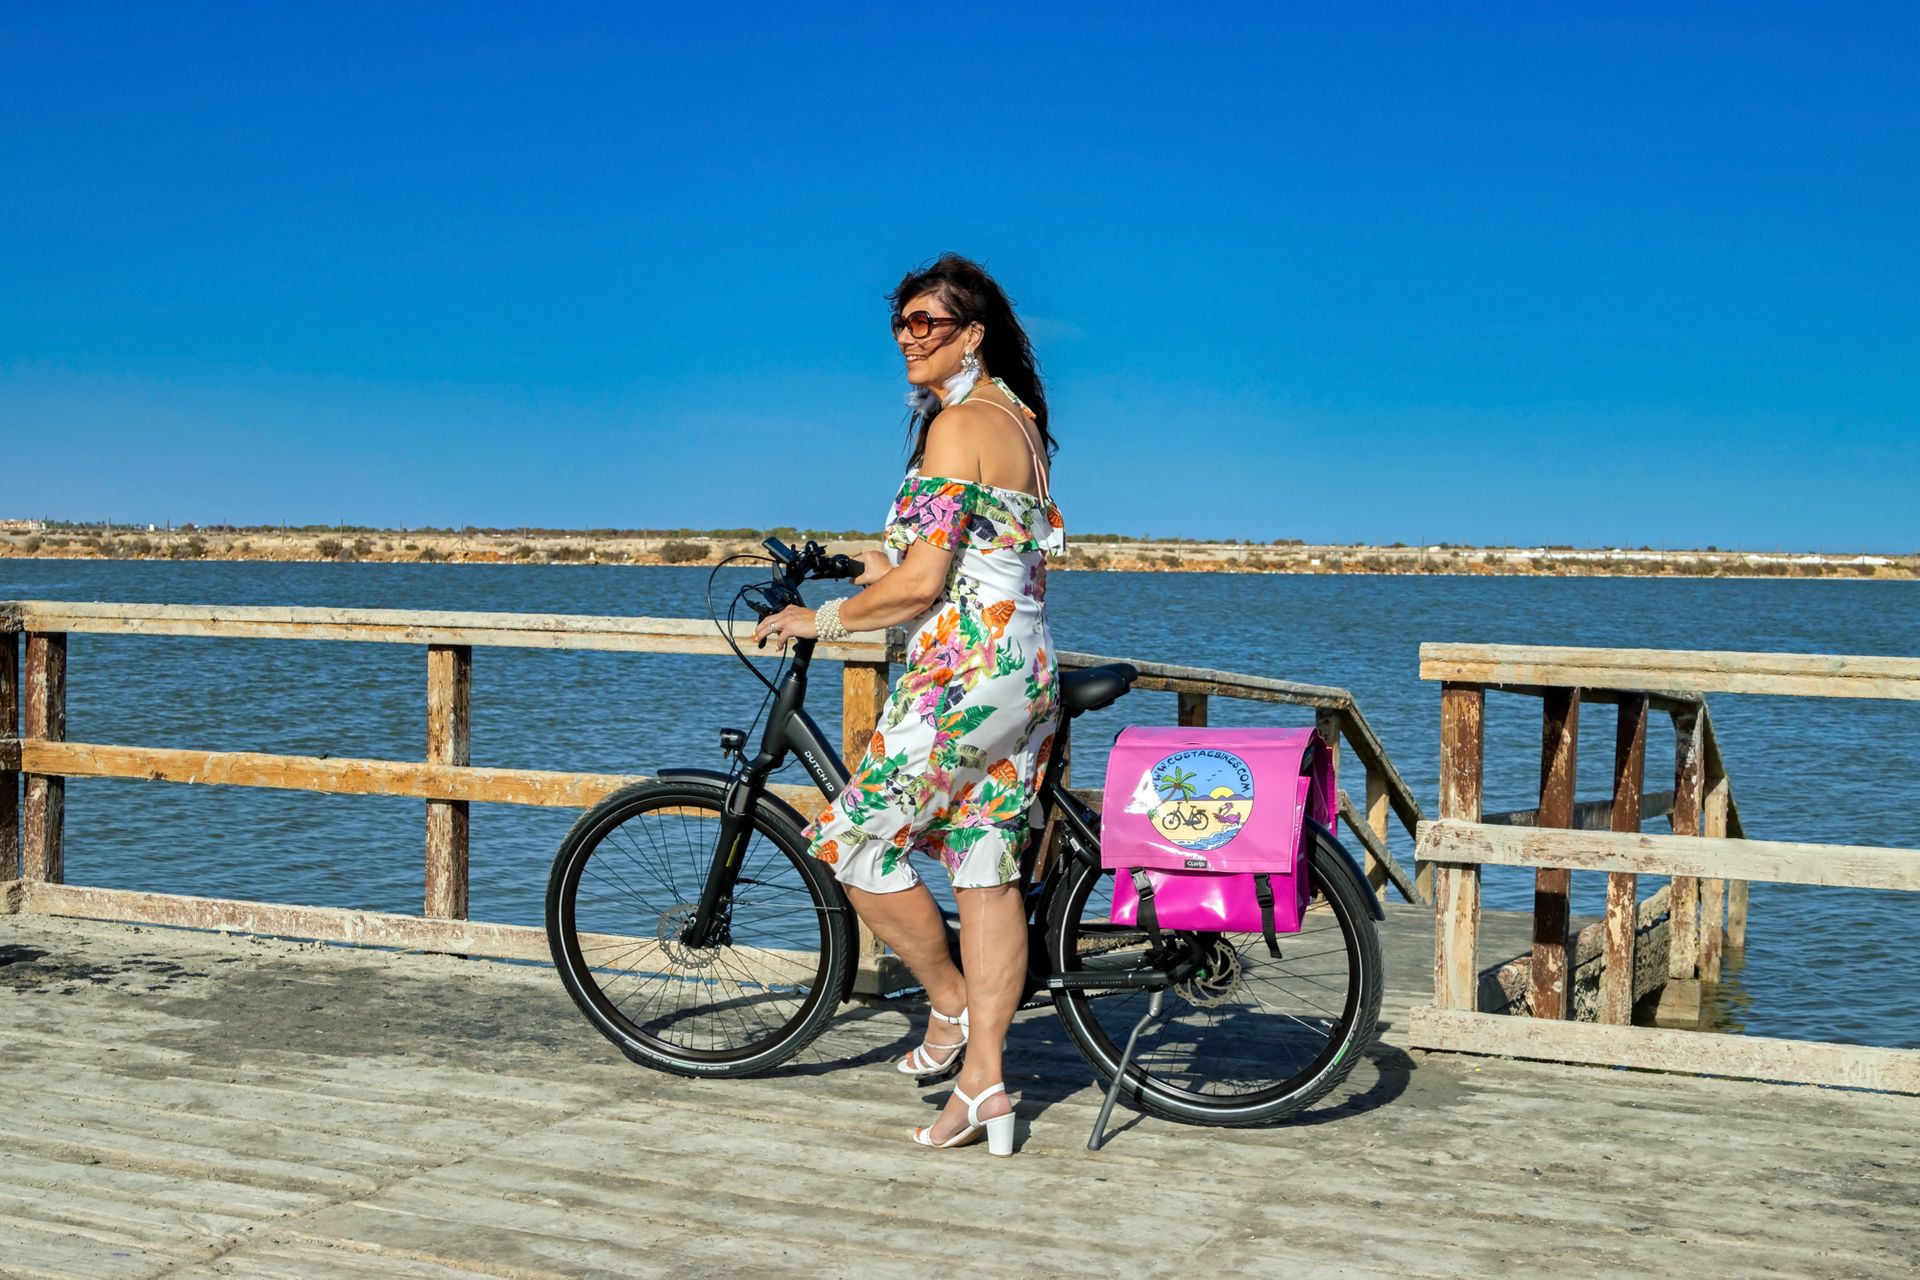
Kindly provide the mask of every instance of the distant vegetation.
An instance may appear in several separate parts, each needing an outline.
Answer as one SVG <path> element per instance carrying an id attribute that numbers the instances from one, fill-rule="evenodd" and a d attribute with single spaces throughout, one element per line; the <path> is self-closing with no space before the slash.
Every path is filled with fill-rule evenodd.
<path id="1" fill-rule="evenodd" d="M 879 542 L 878 531 L 777 528 L 674 529 L 435 527 L 387 531 L 352 525 L 248 526 L 183 524 L 163 531 L 106 523 L 0 520 L 0 555 L 190 560 L 322 560 L 340 562 L 701 565 L 756 548 L 761 539 L 772 535 L 792 544 L 815 539 L 837 548 Z M 1250 573 L 1672 577 L 1920 578 L 1920 556 L 1752 552 L 1716 547 L 1662 551 L 1646 546 L 1581 549 L 1569 544 L 1485 547 L 1439 542 L 1340 545 L 1310 544 L 1298 538 L 1216 540 L 1111 532 L 1069 533 L 1069 553 L 1056 564 L 1065 571 L 1215 571 Z"/>

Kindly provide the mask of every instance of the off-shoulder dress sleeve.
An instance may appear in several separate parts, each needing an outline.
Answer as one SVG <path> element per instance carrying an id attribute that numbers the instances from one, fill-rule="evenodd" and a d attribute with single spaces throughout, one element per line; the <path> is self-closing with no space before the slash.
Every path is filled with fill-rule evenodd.
<path id="1" fill-rule="evenodd" d="M 965 541 L 976 486 L 967 482 L 944 477 L 924 477 L 909 475 L 896 498 L 886 532 L 886 546 L 904 552 L 915 539 L 923 539 L 940 548 L 958 551 Z"/>

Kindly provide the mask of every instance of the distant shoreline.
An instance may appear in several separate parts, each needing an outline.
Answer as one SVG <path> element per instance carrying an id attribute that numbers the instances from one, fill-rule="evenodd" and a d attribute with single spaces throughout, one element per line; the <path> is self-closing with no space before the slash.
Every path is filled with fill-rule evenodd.
<path id="1" fill-rule="evenodd" d="M 1251 572 L 1305 575 L 1356 574 L 1431 576 L 1630 577 L 1634 578 L 1727 577 L 1908 581 L 1920 578 L 1920 556 L 1611 548 L 1324 545 L 1151 540 L 1127 541 L 1108 535 L 1075 540 L 1070 534 L 1068 553 L 1052 562 L 1057 571 Z M 246 529 L 149 531 L 55 528 L 35 530 L 0 525 L 0 558 L 485 564 L 714 565 L 725 555 L 759 552 L 757 536 L 689 534 L 674 536 L 620 532 L 380 531 Z M 812 537 L 848 553 L 879 546 L 875 536 L 784 530 L 772 531 L 790 541 Z"/>

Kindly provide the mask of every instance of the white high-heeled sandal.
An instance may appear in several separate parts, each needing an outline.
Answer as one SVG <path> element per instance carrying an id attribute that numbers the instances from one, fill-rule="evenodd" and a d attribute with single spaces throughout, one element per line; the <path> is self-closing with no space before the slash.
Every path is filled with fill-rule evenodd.
<path id="1" fill-rule="evenodd" d="M 924 1041 L 895 1065 L 900 1073 L 914 1076 L 923 1081 L 937 1081 L 956 1073 L 960 1065 L 962 1052 L 968 1041 L 968 1015 L 965 1009 L 956 1017 L 930 1009 L 932 1018 L 961 1028 L 962 1040 L 949 1044 L 930 1044 Z"/>
<path id="2" fill-rule="evenodd" d="M 983 1120 L 978 1117 L 978 1107 L 990 1097 L 1006 1092 L 1004 1082 L 997 1082 L 972 1098 L 956 1087 L 952 1094 L 966 1105 L 968 1125 L 944 1142 L 934 1143 L 930 1137 L 932 1126 L 920 1127 L 913 1131 L 914 1141 L 920 1145 L 941 1149 L 966 1145 L 976 1140 L 980 1131 L 984 1128 L 990 1155 L 1009 1156 L 1013 1153 L 1015 1118 L 1013 1111 Z"/>

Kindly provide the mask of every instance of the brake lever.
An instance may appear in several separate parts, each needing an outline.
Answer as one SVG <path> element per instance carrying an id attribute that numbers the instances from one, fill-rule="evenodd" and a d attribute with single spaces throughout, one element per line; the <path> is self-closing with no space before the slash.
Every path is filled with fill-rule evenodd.
<path id="1" fill-rule="evenodd" d="M 798 600 L 797 593 L 783 583 L 775 583 L 765 587 L 755 587 L 744 593 L 742 597 L 761 621 Z M 766 642 L 764 637 L 755 644 L 757 649 L 764 649 Z M 755 593 L 764 593 L 765 599 Z"/>

